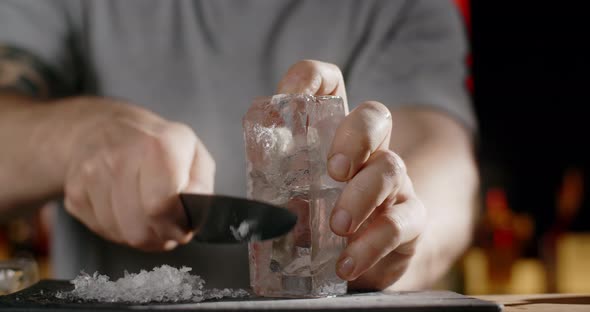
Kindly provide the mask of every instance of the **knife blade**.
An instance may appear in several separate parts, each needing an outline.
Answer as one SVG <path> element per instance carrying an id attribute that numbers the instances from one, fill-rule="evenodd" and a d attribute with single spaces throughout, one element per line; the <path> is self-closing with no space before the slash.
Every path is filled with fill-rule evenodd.
<path id="1" fill-rule="evenodd" d="M 262 202 L 243 198 L 220 195 L 209 195 L 186 193 L 180 193 L 179 197 L 187 218 L 189 228 L 195 231 L 194 241 L 219 244 L 230 243 L 244 243 L 252 241 L 272 239 L 288 233 L 295 225 L 298 217 L 287 209 Z"/>

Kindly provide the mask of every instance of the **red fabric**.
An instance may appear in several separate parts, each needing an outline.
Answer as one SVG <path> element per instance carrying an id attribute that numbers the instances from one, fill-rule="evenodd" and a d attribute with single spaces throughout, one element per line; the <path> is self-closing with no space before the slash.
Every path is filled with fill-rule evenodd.
<path id="1" fill-rule="evenodd" d="M 464 19 L 465 24 L 468 30 L 469 31 L 470 31 L 471 25 L 471 20 L 470 9 L 469 0 L 454 0 L 455 5 L 457 6 L 462 15 Z"/>
<path id="2" fill-rule="evenodd" d="M 463 17 L 463 20 L 468 33 L 471 35 L 471 23 L 470 4 L 470 0 L 453 0 L 458 9 Z M 465 82 L 468 89 L 473 94 L 474 85 L 473 78 L 470 72 Z M 469 70 L 471 69 L 472 63 L 472 56 L 470 53 L 467 57 L 466 62 Z"/>

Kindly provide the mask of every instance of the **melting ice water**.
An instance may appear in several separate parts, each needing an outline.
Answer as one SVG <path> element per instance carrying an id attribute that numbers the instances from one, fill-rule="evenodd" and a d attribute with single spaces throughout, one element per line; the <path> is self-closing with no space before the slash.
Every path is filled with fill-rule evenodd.
<path id="1" fill-rule="evenodd" d="M 83 272 L 70 282 L 75 286 L 71 292 L 59 292 L 56 296 L 61 299 L 108 302 L 144 303 L 153 302 L 198 302 L 209 299 L 220 299 L 224 297 L 236 298 L 249 296 L 248 292 L 243 289 L 204 289 L 205 281 L 198 276 L 190 274 L 191 268 L 185 267 L 178 269 L 165 264 L 150 271 L 141 270 L 138 274 L 125 272 L 124 277 L 112 282 L 109 277 L 96 272 L 92 275 Z"/>

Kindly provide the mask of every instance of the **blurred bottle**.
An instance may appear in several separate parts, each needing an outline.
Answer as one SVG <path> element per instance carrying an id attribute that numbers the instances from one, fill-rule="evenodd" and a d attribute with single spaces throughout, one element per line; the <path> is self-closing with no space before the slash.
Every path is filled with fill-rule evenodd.
<path id="1" fill-rule="evenodd" d="M 513 214 L 509 206 L 505 191 L 501 188 L 490 188 L 486 195 L 486 217 L 489 225 L 489 229 L 491 237 L 491 244 L 486 247 L 488 262 L 489 290 L 493 293 L 506 293 L 511 279 L 511 271 L 512 265 L 517 258 L 517 254 L 515 248 L 515 234 L 512 227 L 512 220 Z"/>
<path id="2" fill-rule="evenodd" d="M 0 260 L 15 259 L 25 258 L 34 260 L 38 268 L 39 274 L 41 278 L 47 278 L 51 277 L 49 257 L 50 230 L 55 203 L 49 203 L 29 215 L 9 220 L 5 224 L 0 227 Z"/>
<path id="3" fill-rule="evenodd" d="M 39 279 L 38 267 L 36 261 L 31 258 L 13 258 L 15 259 L 3 260 L 0 261 L 0 295 L 6 295 L 23 289 L 36 283 Z"/>
<path id="4" fill-rule="evenodd" d="M 465 274 L 471 274 L 465 277 L 466 288 L 478 294 L 489 293 L 510 293 L 516 290 L 531 289 L 526 281 L 540 280 L 545 278 L 531 277 L 529 272 L 538 272 L 543 266 L 537 262 L 534 266 L 534 270 L 529 270 L 533 261 L 521 258 L 526 255 L 526 251 L 534 240 L 535 221 L 528 213 L 516 213 L 510 207 L 506 192 L 503 187 L 491 187 L 486 191 L 484 200 L 485 212 L 476 231 L 475 246 L 469 251 L 464 260 Z M 475 284 L 479 280 L 480 285 Z"/>
<path id="5" fill-rule="evenodd" d="M 557 269 L 558 265 L 557 260 L 558 242 L 560 242 L 568 232 L 572 224 L 582 205 L 584 198 L 584 178 L 582 170 L 578 168 L 568 168 L 564 173 L 561 185 L 557 192 L 555 207 L 556 207 L 556 218 L 549 231 L 545 233 L 540 241 L 543 261 L 547 270 L 548 288 L 549 292 L 558 292 L 557 282 L 558 278 L 557 273 Z"/>

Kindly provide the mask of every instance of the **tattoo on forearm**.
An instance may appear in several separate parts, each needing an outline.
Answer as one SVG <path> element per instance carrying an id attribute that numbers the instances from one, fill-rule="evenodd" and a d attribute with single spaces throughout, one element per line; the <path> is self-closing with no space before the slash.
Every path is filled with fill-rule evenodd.
<path id="1" fill-rule="evenodd" d="M 54 78 L 52 73 L 40 60 L 33 55 L 23 50 L 17 48 L 0 45 L 0 90 L 6 90 L 20 92 L 37 97 L 44 98 L 49 96 L 49 86 Z"/>

